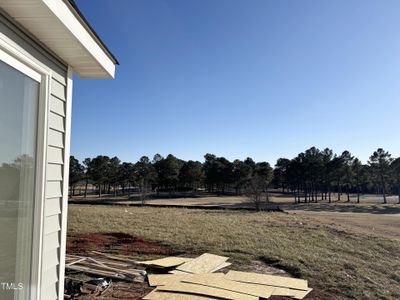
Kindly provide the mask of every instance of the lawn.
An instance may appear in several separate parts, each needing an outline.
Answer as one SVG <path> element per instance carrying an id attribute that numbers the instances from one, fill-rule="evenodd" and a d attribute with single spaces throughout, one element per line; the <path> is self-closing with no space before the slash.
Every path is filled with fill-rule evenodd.
<path id="1" fill-rule="evenodd" d="M 231 211 L 213 211 L 171 208 L 69 205 L 68 234 L 82 234 L 104 232 L 120 232 L 154 241 L 188 254 L 207 252 L 230 256 L 235 263 L 233 267 L 237 269 L 243 268 L 255 259 L 284 269 L 295 275 L 308 280 L 311 287 L 315 288 L 319 299 L 400 299 L 400 241 L 398 240 L 347 231 L 325 222 L 319 222 L 318 219 L 299 214 Z"/>

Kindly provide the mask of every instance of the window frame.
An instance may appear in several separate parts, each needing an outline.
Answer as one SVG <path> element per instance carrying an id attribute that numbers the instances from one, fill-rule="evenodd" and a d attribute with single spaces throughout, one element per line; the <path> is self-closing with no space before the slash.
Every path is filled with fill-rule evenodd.
<path id="1" fill-rule="evenodd" d="M 38 111 L 37 120 L 36 155 L 35 186 L 34 197 L 33 235 L 32 240 L 31 275 L 30 287 L 24 287 L 24 289 L 29 288 L 29 295 L 32 300 L 40 300 L 42 256 L 43 243 L 44 209 L 46 178 L 47 152 L 47 128 L 48 123 L 51 73 L 50 69 L 25 54 L 10 43 L 0 33 L 0 60 L 26 75 L 39 83 L 39 98 L 37 110 Z"/>

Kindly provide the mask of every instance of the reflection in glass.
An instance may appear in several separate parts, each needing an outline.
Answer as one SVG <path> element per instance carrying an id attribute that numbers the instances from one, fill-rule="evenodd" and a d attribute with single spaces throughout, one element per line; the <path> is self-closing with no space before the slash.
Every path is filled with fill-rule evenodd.
<path id="1" fill-rule="evenodd" d="M 33 226 L 33 218 L 35 183 L 36 131 L 37 133 L 37 113 L 39 94 L 39 83 L 8 65 L 0 60 L 0 230 L 0 282 L 10 284 L 0 286 L 0 299 L 30 299 L 29 291 L 31 272 L 31 261 Z"/>

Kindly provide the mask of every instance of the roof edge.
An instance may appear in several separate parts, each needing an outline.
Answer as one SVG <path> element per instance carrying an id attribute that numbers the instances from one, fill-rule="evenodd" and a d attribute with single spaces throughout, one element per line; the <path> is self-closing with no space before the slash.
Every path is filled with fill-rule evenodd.
<path id="1" fill-rule="evenodd" d="M 74 0 L 63 0 L 66 4 L 71 10 L 80 22 L 87 30 L 90 34 L 96 41 L 99 45 L 105 52 L 110 58 L 113 62 L 114 64 L 119 65 L 119 62 L 103 41 L 101 39 L 85 17 L 76 4 Z"/>

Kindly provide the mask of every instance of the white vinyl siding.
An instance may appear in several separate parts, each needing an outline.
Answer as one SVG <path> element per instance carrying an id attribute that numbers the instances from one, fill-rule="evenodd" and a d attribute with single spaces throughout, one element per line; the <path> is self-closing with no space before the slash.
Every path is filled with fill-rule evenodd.
<path id="1" fill-rule="evenodd" d="M 60 262 L 60 243 L 62 202 L 63 196 L 63 179 L 64 157 L 66 110 L 65 104 L 66 98 L 66 80 L 60 80 L 60 78 L 52 79 L 50 89 L 51 95 L 49 101 L 48 130 L 48 138 L 46 184 L 46 196 L 44 210 L 45 217 L 43 230 L 44 234 L 43 238 L 42 279 L 41 287 L 43 299 L 58 299 L 58 286 Z"/>
<path id="2" fill-rule="evenodd" d="M 50 99 L 50 111 L 61 116 L 65 117 L 65 102 L 53 96 L 51 96 Z"/>
<path id="3" fill-rule="evenodd" d="M 52 112 L 49 112 L 49 118 L 48 120 L 49 124 L 49 128 L 62 132 L 65 132 L 65 128 L 64 124 L 65 118 L 62 116 L 60 116 Z"/>
<path id="4" fill-rule="evenodd" d="M 60 132 L 50 128 L 48 134 L 48 145 L 55 147 L 62 148 L 64 148 L 64 134 Z"/>
<path id="5" fill-rule="evenodd" d="M 63 157 L 63 150 L 64 149 L 60 148 L 53 147 L 49 145 L 47 153 L 47 162 L 50 163 L 54 164 L 58 164 L 62 165 L 64 160 Z"/>
<path id="6" fill-rule="evenodd" d="M 7 17 L 3 16 L 0 11 L 0 38 L 7 40 L 7 43 L 48 70 L 50 70 L 51 76 L 47 106 L 47 135 L 45 199 L 37 199 L 38 202 L 42 202 L 43 212 L 41 256 L 40 291 L 40 300 L 52 300 L 59 299 L 59 295 L 64 295 L 59 289 L 61 246 L 65 241 L 66 236 L 61 237 L 61 229 L 63 210 L 63 201 L 67 201 L 67 196 L 64 185 L 65 163 L 69 163 L 65 157 L 65 152 L 67 121 L 67 107 L 66 103 L 67 97 L 67 66 L 57 58 L 53 56 L 45 49 L 41 47 Z M 31 13 L 28 8 L 26 11 L 30 15 Z"/>

